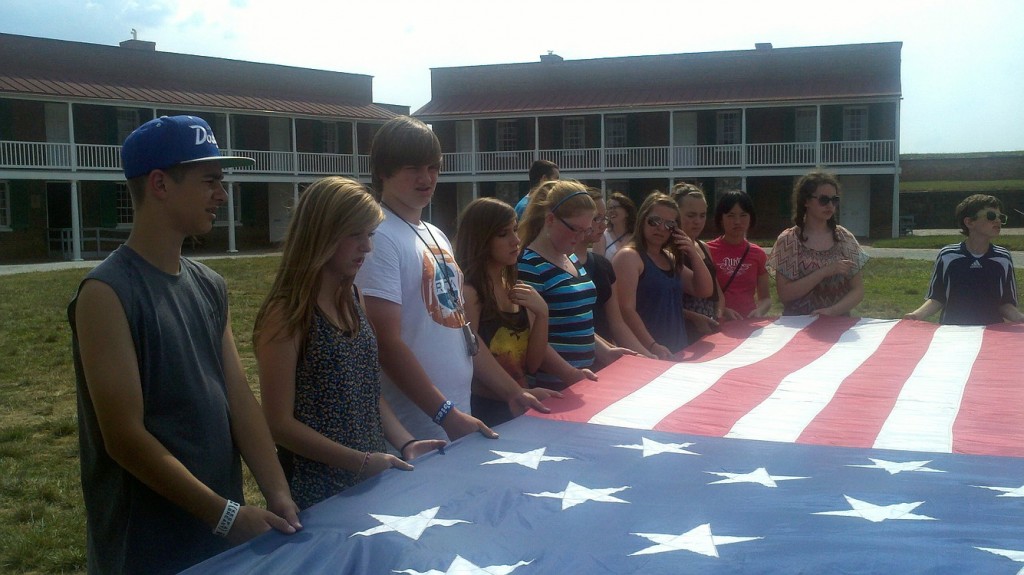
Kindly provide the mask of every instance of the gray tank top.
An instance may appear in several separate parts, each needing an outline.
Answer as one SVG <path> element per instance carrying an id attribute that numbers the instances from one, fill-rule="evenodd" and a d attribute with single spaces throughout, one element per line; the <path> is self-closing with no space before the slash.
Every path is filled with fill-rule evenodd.
<path id="1" fill-rule="evenodd" d="M 227 320 L 227 299 L 224 279 L 204 265 L 182 258 L 178 275 L 165 274 L 126 246 L 121 246 L 82 280 L 98 280 L 110 286 L 122 303 L 135 347 L 142 389 L 145 427 L 202 482 L 222 496 L 243 503 L 240 458 L 231 436 L 221 343 Z M 77 296 L 67 308 L 72 331 L 78 398 L 81 475 L 87 515 L 88 568 L 90 573 L 174 573 L 228 548 L 227 541 L 212 534 L 208 526 L 148 488 L 110 458 L 106 452 L 81 365 L 75 319 Z"/>

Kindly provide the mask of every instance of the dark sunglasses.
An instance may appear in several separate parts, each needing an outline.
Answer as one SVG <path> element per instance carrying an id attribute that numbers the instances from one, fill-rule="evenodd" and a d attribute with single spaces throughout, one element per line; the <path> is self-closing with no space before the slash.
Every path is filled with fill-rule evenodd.
<path id="1" fill-rule="evenodd" d="M 995 211 L 990 210 L 985 212 L 984 217 L 989 221 L 995 221 L 997 218 L 1003 226 L 1008 222 L 1008 216 L 1005 214 L 995 212 Z M 981 215 L 980 214 L 974 219 L 980 219 Z"/>
<path id="2" fill-rule="evenodd" d="M 838 208 L 840 201 L 839 195 L 833 196 L 817 195 L 819 196 L 811 196 L 812 199 L 816 199 L 821 206 L 825 207 L 832 203 Z"/>
<path id="3" fill-rule="evenodd" d="M 677 222 L 673 220 L 665 220 L 658 216 L 649 216 L 646 220 L 647 225 L 656 228 L 660 226 L 669 231 L 675 230 L 678 226 Z"/>

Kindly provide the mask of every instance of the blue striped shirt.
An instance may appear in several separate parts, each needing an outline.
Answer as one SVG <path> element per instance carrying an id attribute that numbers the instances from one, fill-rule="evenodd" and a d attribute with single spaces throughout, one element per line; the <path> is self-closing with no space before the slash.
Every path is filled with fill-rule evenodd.
<path id="1" fill-rule="evenodd" d="M 585 268 L 579 265 L 575 255 L 569 255 L 570 260 L 577 270 L 579 276 L 574 276 L 548 261 L 528 247 L 521 255 L 518 264 L 518 278 L 535 288 L 547 303 L 549 310 L 549 328 L 548 341 L 552 348 L 571 365 L 577 368 L 589 368 L 594 364 L 595 344 L 593 310 L 596 300 L 596 289 Z M 550 373 L 538 372 L 536 376 L 536 384 L 545 387 L 562 383 Z"/>

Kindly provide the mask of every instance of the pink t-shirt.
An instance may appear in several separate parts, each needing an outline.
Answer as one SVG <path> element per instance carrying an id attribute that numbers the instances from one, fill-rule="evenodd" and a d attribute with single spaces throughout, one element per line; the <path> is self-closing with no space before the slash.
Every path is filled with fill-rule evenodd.
<path id="1" fill-rule="evenodd" d="M 749 242 L 737 245 L 729 244 L 720 237 L 706 243 L 717 268 L 717 278 L 724 291 L 725 305 L 745 317 L 758 307 L 755 297 L 758 277 L 767 273 L 766 265 L 767 255 L 761 247 Z M 744 260 L 727 290 L 725 288 L 742 257 Z M 743 255 L 749 243 L 750 249 L 744 259 Z"/>

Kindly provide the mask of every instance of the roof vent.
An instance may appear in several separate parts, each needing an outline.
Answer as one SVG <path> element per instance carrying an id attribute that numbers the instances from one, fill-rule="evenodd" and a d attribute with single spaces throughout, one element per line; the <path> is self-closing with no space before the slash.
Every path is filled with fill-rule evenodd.
<path id="1" fill-rule="evenodd" d="M 137 39 L 137 29 L 131 28 L 132 39 L 123 41 L 118 44 L 122 48 L 145 51 L 155 51 L 155 42 L 147 41 L 142 41 Z"/>
<path id="2" fill-rule="evenodd" d="M 755 49 L 758 51 L 771 51 L 773 47 L 772 43 L 755 43 Z"/>
<path id="3" fill-rule="evenodd" d="M 559 63 L 564 61 L 564 58 L 554 53 L 553 51 L 549 50 L 547 54 L 539 56 L 542 63 Z"/>

